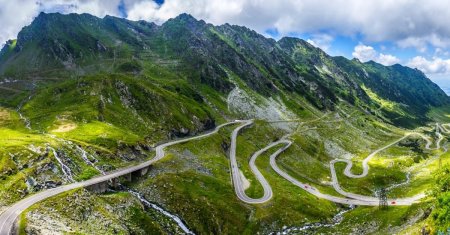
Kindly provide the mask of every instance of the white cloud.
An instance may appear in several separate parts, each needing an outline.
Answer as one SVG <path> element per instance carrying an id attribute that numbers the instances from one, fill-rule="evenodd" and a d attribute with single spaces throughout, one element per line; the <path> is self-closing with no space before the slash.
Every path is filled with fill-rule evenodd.
<path id="1" fill-rule="evenodd" d="M 441 48 L 437 47 L 436 49 L 435 47 L 434 56 L 443 56 L 447 57 L 450 56 L 450 52 Z"/>
<path id="2" fill-rule="evenodd" d="M 102 17 L 108 14 L 111 15 L 119 15 L 118 6 L 121 0 L 107 0 L 109 1 L 94 0 L 18 0 L 12 1 L 8 0 L 0 0 L 0 20 L 1 24 L 0 33 L 0 46 L 9 39 L 13 39 L 17 37 L 17 35 L 21 28 L 31 23 L 34 18 L 42 11 L 49 12 L 76 13 L 89 13 L 97 16 Z"/>
<path id="3" fill-rule="evenodd" d="M 444 38 L 441 36 L 437 35 L 433 33 L 429 35 L 421 37 L 413 37 L 415 36 L 410 37 L 397 41 L 397 45 L 402 48 L 406 48 L 411 47 L 416 48 L 419 52 L 423 53 L 427 52 L 429 46 L 431 46 L 439 48 L 448 48 L 450 45 L 450 38 Z"/>
<path id="4" fill-rule="evenodd" d="M 182 13 L 188 13 L 199 19 L 203 19 L 209 22 L 217 24 L 221 24 L 233 21 L 229 20 L 241 13 L 244 9 L 244 5 L 246 1 L 234 0 L 222 1 L 224 0 L 198 0 L 194 1 L 182 0 L 166 0 L 163 5 L 160 6 L 151 0 L 142 0 L 141 1 L 137 1 L 128 4 L 128 18 L 132 20 L 145 20 L 154 21 L 158 23 L 161 23 Z M 241 24 L 245 26 L 249 24 Z"/>
<path id="5" fill-rule="evenodd" d="M 315 34 L 309 39 L 307 39 L 307 42 L 316 47 L 318 47 L 322 49 L 323 51 L 328 52 L 334 39 L 333 37 L 327 34 Z"/>
<path id="6" fill-rule="evenodd" d="M 136 0 L 129 4 L 129 19 L 143 19 L 153 21 L 162 22 L 181 13 L 186 12 L 194 16 L 216 24 L 230 23 L 244 25 L 256 30 L 261 33 L 270 28 L 276 28 L 281 35 L 287 35 L 292 32 L 301 33 L 318 33 L 324 30 L 330 30 L 339 35 L 363 35 L 367 41 L 390 41 L 399 42 L 400 47 L 416 47 L 424 52 L 427 44 L 438 47 L 446 48 L 450 46 L 450 25 L 448 21 L 450 13 L 447 0 L 431 0 L 424 4 L 419 0 L 369 0 L 365 1 L 355 0 L 337 0 L 333 1 L 325 0 L 279 0 L 275 1 L 265 0 L 167 0 L 160 8 L 150 0 Z"/>
<path id="7" fill-rule="evenodd" d="M 391 65 L 396 64 L 401 62 L 400 59 L 392 55 L 380 53 L 376 61 L 384 65 Z"/>
<path id="8" fill-rule="evenodd" d="M 215 24 L 229 23 L 243 25 L 256 30 L 261 33 L 268 29 L 277 29 L 282 36 L 292 33 L 309 33 L 316 34 L 324 31 L 332 31 L 334 35 L 363 35 L 365 41 L 389 41 L 398 42 L 399 47 L 414 47 L 421 51 L 425 51 L 428 45 L 443 48 L 450 48 L 450 25 L 447 21 L 450 17 L 447 0 L 431 0 L 424 3 L 419 0 L 368 0 L 364 1 L 356 0 L 276 0 L 166 0 L 162 6 L 155 4 L 153 0 L 123 0 L 129 19 L 154 21 L 161 23 L 184 12 L 192 14 L 195 18 L 200 18 Z M 20 28 L 30 23 L 32 19 L 42 10 L 49 11 L 61 9 L 66 12 L 89 13 L 102 17 L 107 14 L 118 16 L 120 0 L 0 0 L 0 21 L 3 25 L 0 29 L 0 41 L 15 37 Z M 327 47 L 327 43 L 323 44 L 311 38 L 313 42 L 320 47 Z"/>
<path id="9" fill-rule="evenodd" d="M 408 61 L 407 65 L 413 68 L 416 68 L 422 71 L 426 74 L 450 74 L 450 59 L 444 59 L 437 57 L 435 57 L 430 60 L 427 59 L 421 56 L 417 56 Z"/>
<path id="10" fill-rule="evenodd" d="M 166 0 L 162 6 L 151 0 L 15 0 L 0 0 L 0 45 L 8 39 L 16 38 L 17 34 L 23 26 L 29 24 L 40 11 L 71 13 L 88 13 L 101 17 L 108 15 L 120 16 L 119 5 L 123 3 L 128 19 L 153 21 L 160 24 L 182 13 L 188 13 L 199 19 L 215 24 L 229 23 L 247 26 L 263 34 L 268 29 L 275 29 L 281 36 L 306 33 L 312 35 L 308 42 L 328 52 L 334 39 L 331 35 L 338 36 L 349 36 L 362 35 L 364 42 L 390 41 L 401 48 L 415 48 L 420 52 L 424 53 L 431 49 L 431 53 L 438 57 L 428 60 L 423 57 L 415 57 L 408 62 L 409 66 L 417 67 L 427 73 L 445 73 L 449 70 L 447 60 L 440 58 L 448 55 L 447 51 L 450 47 L 450 25 L 447 21 L 450 17 L 447 0 L 430 0 L 425 4 L 419 0 L 368 0 L 364 1 L 356 0 L 276 0 Z M 352 55 L 362 61 L 373 60 L 382 64 L 389 65 L 401 62 L 397 57 L 376 51 L 373 47 L 364 45 L 357 45 Z"/>
<path id="11" fill-rule="evenodd" d="M 39 6 L 36 4 L 30 4 L 30 1 L 26 0 L 10 1 L 4 0 L 0 0 L 0 20 L 1 24 L 0 33 L 0 45 L 4 43 L 7 39 L 14 39 L 21 28 L 31 22 L 34 16 L 34 12 L 38 11 Z"/>
<path id="12" fill-rule="evenodd" d="M 377 56 L 377 52 L 376 51 L 373 47 L 360 44 L 361 45 L 357 45 L 354 49 L 354 53 L 353 51 L 352 56 L 358 59 L 363 62 L 366 62 L 371 60 L 375 60 Z"/>
<path id="13" fill-rule="evenodd" d="M 397 41 L 397 45 L 401 48 L 406 48 L 411 47 L 415 48 L 418 52 L 423 53 L 425 53 L 427 50 L 427 46 L 428 48 L 427 41 L 423 38 L 410 37 Z"/>
<path id="14" fill-rule="evenodd" d="M 132 9 L 128 11 L 128 19 L 134 20 L 149 19 L 154 19 L 161 18 L 156 16 L 155 15 L 159 6 L 153 1 L 141 1 L 143 2 L 139 2 L 132 6 Z"/>
<path id="15" fill-rule="evenodd" d="M 373 47 L 360 44 L 355 47 L 352 56 L 358 59 L 363 62 L 366 62 L 371 60 L 387 66 L 390 65 L 397 64 L 395 63 L 400 63 L 400 59 L 392 55 L 380 53 L 377 52 Z"/>

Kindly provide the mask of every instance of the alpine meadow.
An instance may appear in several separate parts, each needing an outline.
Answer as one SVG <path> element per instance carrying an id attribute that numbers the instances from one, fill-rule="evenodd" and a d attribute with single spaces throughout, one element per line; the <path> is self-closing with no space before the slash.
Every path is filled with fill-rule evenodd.
<path id="1" fill-rule="evenodd" d="M 374 59 L 366 61 L 328 53 L 312 42 L 293 35 L 273 37 L 247 27 L 226 23 L 213 25 L 184 12 L 161 23 L 110 16 L 100 17 L 85 13 L 40 13 L 12 39 L 6 42 L 0 52 L 0 234 L 329 234 L 446 234 L 450 226 L 450 155 L 448 151 L 450 136 L 450 97 L 421 70 L 397 63 L 387 66 Z"/>

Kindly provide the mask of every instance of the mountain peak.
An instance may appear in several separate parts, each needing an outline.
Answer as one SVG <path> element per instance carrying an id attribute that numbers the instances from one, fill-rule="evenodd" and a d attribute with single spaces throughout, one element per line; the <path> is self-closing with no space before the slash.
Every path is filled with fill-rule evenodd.
<path id="1" fill-rule="evenodd" d="M 199 21 L 196 18 L 191 15 L 187 13 L 182 13 L 176 17 L 174 18 L 176 19 L 190 21 Z"/>
<path id="2" fill-rule="evenodd" d="M 37 23 L 46 21 L 53 16 L 53 17 L 56 16 L 62 15 L 59 13 L 52 13 L 40 12 L 38 16 L 35 17 L 31 25 L 29 26 L 33 25 L 37 24 Z"/>
<path id="3" fill-rule="evenodd" d="M 408 105 L 420 114 L 431 104 L 436 106 L 449 102 L 444 93 L 422 74 L 397 66 L 388 67 L 372 62 L 361 64 L 342 58 L 335 58 L 304 40 L 292 37 L 283 37 L 277 42 L 245 27 L 226 24 L 219 26 L 214 26 L 185 13 L 169 20 L 161 26 L 141 21 L 137 22 L 111 16 L 106 16 L 102 19 L 86 14 L 41 13 L 30 26 L 25 27 L 18 35 L 17 44 L 9 43 L 0 54 L 0 75 L 12 77 L 28 77 L 36 71 L 50 71 L 58 69 L 59 73 L 72 75 L 75 70 L 94 74 L 100 71 L 138 71 L 142 65 L 163 61 L 168 64 L 172 63 L 172 59 L 176 59 L 180 70 L 192 72 L 181 74 L 195 81 L 200 81 L 220 91 L 229 92 L 232 86 L 226 72 L 230 71 L 241 79 L 252 89 L 264 95 L 272 94 L 276 89 L 274 83 L 278 88 L 305 94 L 309 102 L 320 109 L 332 108 L 338 97 L 351 102 L 368 99 L 359 85 L 363 84 L 385 99 Z M 100 62 L 106 66 L 93 70 L 89 65 Z M 117 60 L 129 62 L 117 65 L 110 63 Z M 372 75 L 367 80 L 361 67 Z M 410 80 L 419 85 L 412 87 Z M 378 85 L 383 80 L 383 86 Z"/>
<path id="4" fill-rule="evenodd" d="M 175 22 L 178 23 L 190 26 L 190 27 L 197 26 L 202 26 L 206 24 L 206 22 L 202 20 L 198 20 L 194 17 L 192 15 L 185 13 L 183 13 L 174 18 L 169 19 L 168 21 L 163 24 L 170 24 Z"/>

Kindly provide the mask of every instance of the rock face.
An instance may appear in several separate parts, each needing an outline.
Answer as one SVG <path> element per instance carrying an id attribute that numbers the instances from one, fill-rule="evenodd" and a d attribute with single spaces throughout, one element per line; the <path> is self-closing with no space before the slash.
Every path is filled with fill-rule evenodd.
<path id="1" fill-rule="evenodd" d="M 86 190 L 81 189 L 57 199 L 51 203 L 42 203 L 39 208 L 33 209 L 26 213 L 27 225 L 24 229 L 27 234 L 64 234 L 71 233 L 94 234 L 183 234 L 182 230 L 174 222 L 174 221 L 155 209 L 149 208 L 135 195 L 128 193 L 105 195 L 101 195 L 93 194 Z M 71 209 L 77 213 L 66 213 L 65 204 L 70 203 Z M 141 222 L 146 225 L 138 224 Z"/>
<path id="2" fill-rule="evenodd" d="M 67 15 L 42 13 L 33 22 L 19 33 L 17 41 L 11 41 L 7 43 L 0 54 L 0 76 L 25 79 L 29 79 L 32 72 L 45 70 L 58 71 L 59 77 L 89 74 L 112 71 L 136 76 L 145 72 L 145 63 L 164 67 L 176 72 L 176 76 L 185 78 L 195 87 L 206 85 L 222 95 L 230 94 L 236 86 L 236 77 L 255 93 L 276 101 L 277 97 L 297 95 L 304 98 L 316 108 L 324 110 L 333 110 L 337 102 L 345 101 L 365 109 L 377 108 L 381 105 L 366 94 L 368 88 L 384 100 L 395 102 L 403 112 L 419 118 L 418 123 L 426 120 L 425 114 L 430 106 L 439 106 L 450 103 L 448 97 L 420 71 L 397 65 L 387 67 L 373 62 L 362 63 L 356 60 L 349 60 L 342 57 L 331 57 L 321 50 L 301 39 L 285 37 L 277 41 L 267 38 L 247 28 L 228 24 L 216 26 L 197 20 L 186 13 L 159 25 L 142 21 L 137 22 L 108 16 L 102 19 L 86 14 L 71 14 Z M 125 107 L 139 108 L 136 102 L 140 102 L 131 93 L 126 84 L 118 82 L 116 86 L 122 103 Z M 409 125 L 407 115 L 403 117 L 397 113 L 386 110 L 383 116 L 399 124 Z M 176 137 L 189 134 L 181 127 L 172 132 Z M 204 94 L 195 94 L 191 98 L 201 104 L 205 99 Z M 176 90 L 177 94 L 182 94 L 183 90 Z M 42 72 L 43 77 L 51 75 Z"/>
<path id="3" fill-rule="evenodd" d="M 419 125 L 427 120 L 426 113 L 430 108 L 449 104 L 449 98 L 420 71 L 397 65 L 386 67 L 373 62 L 364 63 L 340 57 L 332 57 L 301 39 L 285 37 L 277 41 L 265 37 L 248 28 L 228 24 L 216 26 L 183 14 L 160 25 L 141 21 L 132 21 L 108 16 L 101 19 L 87 14 L 48 14 L 42 13 L 13 40 L 8 41 L 0 53 L 0 106 L 7 106 L 9 111 L 0 110 L 0 143 L 14 143 L 0 148 L 0 186 L 0 207 L 9 205 L 32 193 L 73 181 L 85 180 L 105 172 L 150 159 L 154 154 L 152 147 L 169 139 L 182 138 L 212 129 L 220 123 L 238 119 L 256 119 L 255 124 L 240 140 L 243 164 L 251 153 L 297 129 L 301 135 L 290 151 L 300 154 L 302 165 L 291 164 L 300 162 L 299 158 L 286 158 L 285 165 L 302 170 L 311 166 L 318 175 L 300 174 L 305 180 L 326 186 L 328 182 L 328 157 L 350 159 L 359 154 L 352 147 L 364 152 L 392 137 L 387 121 L 403 127 Z M 257 220 L 264 229 L 278 226 L 277 217 L 298 223 L 309 216 L 331 213 L 334 206 L 324 201 L 318 202 L 286 193 L 255 211 L 236 200 L 229 175 L 230 126 L 211 137 L 172 148 L 171 156 L 156 164 L 140 187 L 147 198 L 186 218 L 204 233 L 223 234 L 249 233 Z M 151 210 L 144 211 L 143 202 L 124 193 L 91 194 L 83 189 L 44 202 L 27 214 L 29 223 L 27 232 L 31 234 L 71 233 L 96 234 L 179 234 L 181 230 L 173 229 L 168 220 Z M 376 231 L 381 225 L 376 221 L 352 232 L 358 234 Z M 253 183 L 247 168 L 242 178 L 249 181 L 251 191 Z M 403 143 L 414 148 L 421 143 Z M 382 131 L 378 122 L 386 125 Z M 106 190 L 105 184 L 99 190 Z"/>

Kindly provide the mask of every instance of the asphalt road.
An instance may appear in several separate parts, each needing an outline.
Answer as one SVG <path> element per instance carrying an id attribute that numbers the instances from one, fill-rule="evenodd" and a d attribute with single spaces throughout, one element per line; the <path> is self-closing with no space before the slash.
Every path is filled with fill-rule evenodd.
<path id="1" fill-rule="evenodd" d="M 358 200 L 359 199 L 351 199 L 338 197 L 326 194 L 321 193 L 320 191 L 313 187 L 308 184 L 303 183 L 294 178 L 279 168 L 276 162 L 276 158 L 279 154 L 273 154 L 270 158 L 270 164 L 274 171 L 287 180 L 293 184 L 319 198 L 343 204 L 358 205 L 362 205 L 375 206 L 379 204 L 378 202 Z M 291 146 L 292 142 L 289 140 L 280 140 L 278 144 L 285 144 L 284 148 L 277 150 L 281 152 L 285 150 Z"/>
<path id="2" fill-rule="evenodd" d="M 169 146 L 186 142 L 206 137 L 216 133 L 223 127 L 227 125 L 239 123 L 244 121 L 235 121 L 227 123 L 218 126 L 212 131 L 202 135 L 178 140 L 162 144 L 156 147 L 156 156 L 152 159 L 141 164 L 134 166 L 117 170 L 98 177 L 93 178 L 89 180 L 66 185 L 51 189 L 46 190 L 30 196 L 14 204 L 0 214 L 0 235 L 9 235 L 18 216 L 25 210 L 31 206 L 41 201 L 67 191 L 82 187 L 86 187 L 113 179 L 136 171 L 148 167 L 161 159 L 165 156 L 164 149 Z"/>
<path id="3" fill-rule="evenodd" d="M 346 197 L 339 197 L 326 194 L 322 193 L 318 190 L 309 184 L 303 183 L 292 177 L 288 174 L 279 168 L 276 162 L 276 158 L 279 154 L 273 154 L 270 159 L 270 164 L 274 170 L 281 176 L 293 184 L 314 195 L 319 198 L 343 204 L 356 205 L 376 206 L 380 204 L 378 198 L 368 197 L 361 195 L 348 193 L 342 190 L 340 191 L 336 190 L 336 191 Z M 422 194 L 420 194 L 410 198 L 396 199 L 388 199 L 388 204 L 393 206 L 404 205 L 410 205 L 416 202 L 425 196 Z M 289 147 L 293 143 L 289 140 L 282 140 L 278 143 L 284 143 L 285 147 L 279 150 L 283 151 Z M 339 186 L 339 183 L 336 184 Z M 335 175 L 335 171 L 333 171 Z"/>
<path id="4" fill-rule="evenodd" d="M 367 176 L 369 169 L 368 162 L 378 153 L 398 143 L 404 139 L 411 136 L 416 135 L 424 139 L 427 143 L 425 149 L 432 150 L 440 149 L 440 143 L 444 138 L 440 131 L 447 133 L 450 133 L 443 125 L 436 124 L 436 134 L 438 137 L 435 148 L 431 148 L 432 142 L 429 137 L 424 136 L 423 134 L 415 132 L 408 133 L 401 138 L 371 153 L 368 157 L 363 160 L 363 172 L 358 175 L 353 174 L 351 171 L 353 165 L 352 161 L 344 159 L 337 159 L 330 162 L 330 167 L 332 178 L 332 185 L 337 192 L 345 197 L 345 198 L 324 194 L 308 184 L 303 183 L 297 180 L 279 168 L 276 162 L 276 157 L 288 148 L 292 143 L 290 140 L 284 139 L 274 142 L 254 154 L 250 161 L 251 168 L 258 180 L 264 187 L 265 196 L 259 199 L 252 199 L 245 196 L 245 193 L 239 193 L 238 197 L 244 202 L 253 201 L 249 203 L 260 203 L 268 201 L 270 199 L 266 195 L 272 195 L 272 190 L 264 178 L 256 167 L 254 162 L 260 154 L 277 145 L 282 144 L 286 145 L 270 156 L 270 165 L 278 174 L 293 184 L 314 195 L 320 198 L 338 203 L 346 204 L 374 206 L 379 205 L 379 198 L 367 196 L 346 192 L 340 186 L 337 177 L 335 167 L 335 162 L 343 162 L 348 163 L 343 173 L 350 178 L 362 178 Z M 388 204 L 392 206 L 405 205 L 410 205 L 417 202 L 426 196 L 423 192 L 412 197 L 392 199 L 388 199 Z M 232 137 L 235 139 L 239 130 L 237 130 Z M 243 190 L 239 188 L 235 188 L 237 195 L 239 191 Z M 237 175 L 236 181 L 240 180 Z M 235 151 L 233 156 L 235 157 Z"/>
<path id="5" fill-rule="evenodd" d="M 429 150 L 436 150 L 441 148 L 440 143 L 444 138 L 440 131 L 448 133 L 446 129 L 440 125 L 436 124 L 435 130 L 438 137 L 435 148 L 431 148 L 432 142 L 430 138 L 420 133 L 414 132 L 408 133 L 401 138 L 371 153 L 368 157 L 364 159 L 362 164 L 363 170 L 362 174 L 357 175 L 353 174 L 351 170 L 353 166 L 353 162 L 349 160 L 345 159 L 338 159 L 330 161 L 330 168 L 332 179 L 332 185 L 337 192 L 342 195 L 350 198 L 367 201 L 380 201 L 377 197 L 366 196 L 352 193 L 346 191 L 341 188 L 336 174 L 335 165 L 336 162 L 343 162 L 347 164 L 344 170 L 344 175 L 350 178 L 361 178 L 367 176 L 369 168 L 368 163 L 375 155 L 384 150 L 390 147 L 411 136 L 416 135 L 424 139 L 427 143 L 425 148 Z M 391 199 L 391 203 L 393 202 L 398 205 L 409 205 L 414 203 L 426 196 L 423 192 L 412 197 L 397 199 Z"/>
<path id="6" fill-rule="evenodd" d="M 240 130 L 253 124 L 253 120 L 248 120 L 243 122 L 238 128 L 234 129 L 231 135 L 230 158 L 230 162 L 232 182 L 235 190 L 236 196 L 242 201 L 251 204 L 263 203 L 271 199 L 272 195 L 272 190 L 270 186 L 266 180 L 255 166 L 251 169 L 264 189 L 264 194 L 262 198 L 256 199 L 251 198 L 246 195 L 243 182 L 240 174 L 239 167 L 237 162 L 236 155 L 237 137 L 240 131 Z M 252 158 L 254 159 L 253 162 L 260 153 L 255 153 Z"/>
<path id="7" fill-rule="evenodd" d="M 363 160 L 363 173 L 358 175 L 351 173 L 351 169 L 353 165 L 351 161 L 343 159 L 337 159 L 330 162 L 330 168 L 333 182 L 332 184 L 336 191 L 346 197 L 338 197 L 322 193 L 318 190 L 308 184 L 303 183 L 297 180 L 279 168 L 276 162 L 276 157 L 291 146 L 292 142 L 290 140 L 283 138 L 270 144 L 264 148 L 254 153 L 251 158 L 249 163 L 252 171 L 264 189 L 264 195 L 260 198 L 254 199 L 246 196 L 236 157 L 237 136 L 242 129 L 253 124 L 253 120 L 237 120 L 216 127 L 216 129 L 208 133 L 194 137 L 182 139 L 162 144 L 156 147 L 156 156 L 152 159 L 136 166 L 125 168 L 85 181 L 62 186 L 44 191 L 30 196 L 16 203 L 4 211 L 0 215 L 0 235 L 9 235 L 15 221 L 22 212 L 36 203 L 64 192 L 81 187 L 85 187 L 110 180 L 133 172 L 149 166 L 160 160 L 165 156 L 164 149 L 169 146 L 186 142 L 206 137 L 211 135 L 217 133 L 219 129 L 227 125 L 241 123 L 241 125 L 234 129 L 231 135 L 230 157 L 231 175 L 237 197 L 244 202 L 252 204 L 264 203 L 270 200 L 273 195 L 272 189 L 267 181 L 257 168 L 255 162 L 258 156 L 277 145 L 283 144 L 285 145 L 270 156 L 270 165 L 278 174 L 293 184 L 312 194 L 319 198 L 343 204 L 374 206 L 379 204 L 378 198 L 355 194 L 344 191 L 339 184 L 334 166 L 336 162 L 346 162 L 347 165 L 344 171 L 345 175 L 351 178 L 361 178 L 366 176 L 369 169 L 368 162 L 378 153 L 396 144 L 402 140 L 412 135 L 418 135 L 427 141 L 426 148 L 432 150 L 440 148 L 440 143 L 444 138 L 440 132 L 450 133 L 444 125 L 436 124 L 436 133 L 439 138 L 434 149 L 431 148 L 432 141 L 427 137 L 419 133 L 415 132 L 408 133 L 403 137 L 371 153 L 367 158 Z M 420 194 L 413 197 L 398 199 L 388 199 L 388 204 L 393 205 L 410 205 L 416 202 L 426 195 Z"/>
<path id="8" fill-rule="evenodd" d="M 249 164 L 251 170 L 260 184 L 262 185 L 264 192 L 262 197 L 257 199 L 251 198 L 246 195 L 242 180 L 239 173 L 239 169 L 238 164 L 236 159 L 236 155 L 237 135 L 241 129 L 250 125 L 254 122 L 250 120 L 246 122 L 241 126 L 234 130 L 231 136 L 230 161 L 232 172 L 232 179 L 236 194 L 238 198 L 244 202 L 251 204 L 255 204 L 264 203 L 268 201 L 272 198 L 273 194 L 272 189 L 270 185 L 258 169 L 255 163 L 257 158 L 263 153 L 281 143 L 283 143 L 283 140 L 273 142 L 253 154 L 250 159 Z M 286 148 L 282 148 L 277 151 L 271 155 L 271 157 L 275 156 L 275 157 L 282 153 Z"/>

